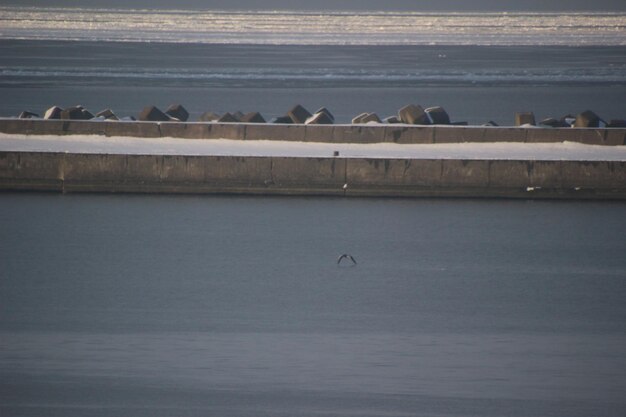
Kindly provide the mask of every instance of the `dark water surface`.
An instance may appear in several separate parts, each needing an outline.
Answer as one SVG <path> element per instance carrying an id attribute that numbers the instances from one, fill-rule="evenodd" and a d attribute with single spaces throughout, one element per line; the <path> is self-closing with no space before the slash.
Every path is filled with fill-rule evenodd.
<path id="1" fill-rule="evenodd" d="M 326 105 L 336 117 L 337 122 L 348 123 L 359 113 L 373 111 L 384 117 L 395 114 L 405 104 L 416 103 L 425 107 L 439 105 L 445 107 L 453 120 L 479 124 L 492 120 L 503 125 L 513 125 L 515 111 L 534 111 L 539 120 L 592 109 L 607 120 L 626 118 L 626 46 L 472 46 L 376 45 L 356 46 L 326 45 L 268 45 L 178 44 L 139 42 L 34 41 L 0 40 L 0 116 L 17 116 L 23 109 L 41 113 L 53 105 L 65 107 L 81 104 L 95 113 L 109 107 L 121 116 L 136 115 L 147 105 L 156 105 L 163 109 L 173 103 L 180 102 L 189 110 L 193 121 L 207 110 L 219 113 L 260 111 L 267 119 L 283 115 L 297 102 L 313 111 Z"/>
<path id="2" fill-rule="evenodd" d="M 22 194 L 0 193 L 0 416 L 623 416 L 626 412 L 626 215 L 624 203 L 472 200 L 410 200 Z M 350 252 L 358 261 L 357 267 L 337 267 L 336 258 Z"/>

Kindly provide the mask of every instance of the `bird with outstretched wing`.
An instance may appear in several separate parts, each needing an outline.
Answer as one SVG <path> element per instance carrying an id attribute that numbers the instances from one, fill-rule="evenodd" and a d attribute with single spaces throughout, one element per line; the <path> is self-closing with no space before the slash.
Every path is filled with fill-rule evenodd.
<path id="1" fill-rule="evenodd" d="M 337 262 L 338 266 L 344 259 L 350 260 L 355 266 L 357 263 L 353 256 L 349 254 L 343 254 L 338 258 Z"/>

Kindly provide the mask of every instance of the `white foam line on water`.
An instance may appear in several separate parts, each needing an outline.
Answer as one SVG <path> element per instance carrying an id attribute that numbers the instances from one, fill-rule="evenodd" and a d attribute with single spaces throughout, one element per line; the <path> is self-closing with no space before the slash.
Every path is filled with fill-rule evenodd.
<path id="1" fill-rule="evenodd" d="M 294 13 L 277 11 L 272 13 L 156 10 L 75 9 L 0 7 L 0 39 L 42 39 L 98 41 L 217 43 L 292 44 L 401 44 L 532 45 L 624 45 L 626 41 L 626 15 L 620 12 L 610 13 L 546 13 L 540 14 L 518 13 L 414 13 L 410 12 L 342 13 L 323 11 Z"/>
<path id="2" fill-rule="evenodd" d="M 20 135 L 0 133 L 0 151 L 81 153 L 90 154 L 176 155 L 240 156 L 253 157 L 311 157 L 315 158 L 332 157 L 336 150 L 341 158 L 404 159 L 458 159 L 481 160 L 561 160 L 584 161 L 626 161 L 626 146 L 610 146 L 588 145 L 572 142 L 531 144 L 506 142 L 486 143 L 420 144 L 374 143 L 376 144 L 318 143 L 260 140 L 248 141 L 224 139 L 201 140 L 197 139 L 162 138 L 108 137 L 93 135 L 76 135 L 66 136 L 44 135 Z"/>
<path id="3" fill-rule="evenodd" d="M 542 82 L 546 83 L 571 82 L 589 82 L 616 83 L 626 82 L 626 68 L 621 67 L 601 68 L 592 70 L 586 69 L 542 69 L 520 70 L 512 68 L 484 71 L 458 70 L 380 71 L 365 71 L 361 69 L 343 69 L 334 70 L 313 68 L 308 70 L 287 70 L 279 68 L 260 69 L 248 68 L 242 70 L 216 71 L 205 69 L 168 68 L 158 71 L 143 68 L 137 69 L 102 67 L 88 67 L 79 69 L 56 67 L 13 67 L 0 65 L 0 77 L 43 78 L 58 77 L 112 79 L 139 79 L 221 81 L 281 81 L 324 82 L 332 81 L 339 82 L 429 82 L 433 83 L 442 82 L 485 83 L 508 82 Z"/>

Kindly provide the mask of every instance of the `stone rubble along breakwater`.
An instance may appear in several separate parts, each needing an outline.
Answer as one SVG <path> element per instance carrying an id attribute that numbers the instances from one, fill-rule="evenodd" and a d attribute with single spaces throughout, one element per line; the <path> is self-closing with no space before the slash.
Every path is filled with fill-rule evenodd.
<path id="1" fill-rule="evenodd" d="M 44 112 L 43 119 L 48 120 L 138 121 L 164 122 L 189 122 L 189 113 L 182 104 L 173 104 L 164 111 L 153 105 L 145 107 L 137 116 L 129 116 L 119 117 L 110 109 L 106 109 L 95 114 L 79 105 L 63 109 L 57 106 L 52 106 Z M 281 116 L 272 119 L 268 122 L 259 112 L 242 113 L 241 111 L 227 112 L 221 115 L 210 111 L 203 113 L 199 118 L 197 122 L 236 123 L 328 125 L 335 123 L 335 118 L 328 108 L 323 107 L 312 113 L 301 105 L 297 104 Z M 355 116 L 350 123 L 355 124 L 402 124 L 426 126 L 431 125 L 439 125 L 466 126 L 467 122 L 452 121 L 446 110 L 440 106 L 429 107 L 425 108 L 415 104 L 410 104 L 399 109 L 397 115 L 392 115 L 382 119 L 374 112 L 366 112 Z M 519 112 L 514 115 L 514 126 L 530 127 L 537 126 L 552 128 L 578 127 L 583 128 L 626 128 L 626 120 L 620 119 L 606 121 L 591 110 L 586 110 L 574 116 L 569 114 L 558 118 L 550 117 L 543 119 L 537 124 L 534 112 Z M 21 119 L 36 119 L 40 118 L 39 114 L 29 111 L 24 111 L 17 116 Z M 498 126 L 495 122 L 489 121 L 481 126 Z"/>
<path id="2" fill-rule="evenodd" d="M 22 135 L 78 135 L 118 137 L 206 139 L 263 140 L 293 142 L 311 142 L 367 144 L 382 143 L 407 144 L 482 143 L 503 142 L 526 143 L 548 143 L 571 142 L 592 145 L 618 146 L 626 144 L 626 128 L 545 128 L 478 126 L 428 125 L 388 124 L 379 123 L 357 124 L 293 124 L 210 122 L 168 122 L 132 121 L 54 120 L 35 119 L 0 118 L 0 133 Z"/>
<path id="3" fill-rule="evenodd" d="M 179 193 L 399 197 L 461 197 L 555 199 L 626 199 L 626 159 L 616 156 L 610 147 L 623 147 L 626 143 L 626 128 L 605 128 L 603 120 L 590 110 L 558 121 L 555 127 L 537 128 L 533 113 L 519 113 L 514 127 L 501 127 L 491 123 L 484 126 L 469 126 L 453 122 L 442 107 L 424 108 L 417 105 L 406 105 L 384 123 L 376 114 L 363 114 L 352 124 L 335 124 L 333 114 L 324 107 L 312 113 L 298 104 L 283 116 L 268 123 L 259 113 L 203 114 L 204 121 L 188 122 L 189 114 L 182 105 L 173 105 L 164 111 L 149 105 L 139 115 L 139 119 L 117 116 L 110 108 L 94 115 L 80 106 L 64 109 L 53 107 L 41 118 L 29 113 L 23 118 L 0 118 L 0 131 L 5 148 L 0 153 L 0 190 L 83 192 Z M 403 145 L 450 144 L 478 146 L 496 142 L 516 142 L 532 148 L 543 142 L 569 146 L 560 142 L 577 142 L 581 148 L 600 144 L 612 157 L 568 159 L 564 153 L 553 157 L 521 156 L 505 152 L 494 159 L 480 153 L 474 157 L 418 154 L 408 155 Z M 284 148 L 289 143 L 307 145 L 323 142 L 329 147 L 324 155 L 309 156 L 305 154 L 279 155 L 192 153 L 179 152 L 183 142 L 194 142 L 209 146 L 211 141 L 186 141 L 182 139 L 231 139 L 250 150 L 263 142 Z M 46 140 L 41 134 L 92 147 L 111 138 L 126 144 L 133 141 L 139 149 L 126 153 L 123 146 L 103 152 L 84 151 L 61 144 L 62 149 L 25 149 L 26 141 Z M 390 145 L 403 155 L 344 155 L 346 144 Z M 169 150 L 158 154 L 155 142 L 168 142 Z"/>

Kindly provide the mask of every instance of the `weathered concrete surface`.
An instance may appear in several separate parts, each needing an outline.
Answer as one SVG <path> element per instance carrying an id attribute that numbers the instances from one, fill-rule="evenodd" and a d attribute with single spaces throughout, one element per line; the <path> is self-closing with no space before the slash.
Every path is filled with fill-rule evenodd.
<path id="1" fill-rule="evenodd" d="M 552 143 L 568 141 L 576 142 L 580 136 L 579 129 L 565 128 L 535 128 L 531 129 L 526 129 L 526 142 L 531 143 Z"/>
<path id="2" fill-rule="evenodd" d="M 360 125 L 334 125 L 333 138 L 332 142 L 339 143 L 376 143 L 383 142 L 385 137 L 385 126 L 372 126 Z"/>
<path id="3" fill-rule="evenodd" d="M 103 127 L 105 136 L 127 136 L 149 138 L 156 138 L 161 137 L 160 123 L 142 122 L 106 122 L 99 122 Z M 73 131 L 68 134 L 76 134 Z M 79 122 L 75 123 L 78 125 Z"/>
<path id="4" fill-rule="evenodd" d="M 561 161 L 397 159 L 270 157 L 225 157 L 213 156 L 84 154 L 41 152 L 0 152 L 0 190 L 38 190 L 68 192 L 204 193 L 367 196 L 398 197 L 440 196 L 465 197 L 626 199 L 626 161 Z"/>
<path id="5" fill-rule="evenodd" d="M 501 189 L 505 190 L 510 189 L 523 189 L 529 186 L 530 182 L 530 171 L 528 161 L 510 161 L 490 160 L 488 166 L 488 170 L 489 186 L 495 189 Z"/>
<path id="6" fill-rule="evenodd" d="M 213 123 L 207 125 L 208 129 L 208 137 L 206 138 L 212 139 L 229 138 L 227 139 L 244 140 L 245 138 L 245 134 L 247 126 L 252 126 L 238 123 Z"/>
<path id="7" fill-rule="evenodd" d="M 244 140 L 270 140 L 293 141 L 305 141 L 305 131 L 313 129 L 318 129 L 322 130 L 327 128 L 327 126 L 313 126 L 289 124 L 251 124 L 245 126 Z"/>
<path id="8" fill-rule="evenodd" d="M 160 137 L 170 137 L 190 139 L 210 139 L 210 126 L 205 123 L 189 123 L 167 122 L 165 123 L 160 123 L 159 126 Z"/>
<path id="9" fill-rule="evenodd" d="M 436 128 L 430 127 L 416 126 L 416 127 L 399 124 L 389 125 L 385 127 L 384 142 L 391 142 L 401 144 L 423 144 L 434 143 L 434 133 Z"/>
<path id="10" fill-rule="evenodd" d="M 304 193 L 314 195 L 339 195 L 343 194 L 343 185 L 345 184 L 346 168 L 346 160 L 337 158 L 283 158 L 271 158 L 271 183 L 267 184 L 273 188 L 287 190 L 293 190 L 293 193 L 300 194 Z"/>
<path id="11" fill-rule="evenodd" d="M 562 180 L 561 187 L 569 188 L 594 189 L 598 187 L 598 183 L 602 183 L 602 188 L 607 189 L 618 189 L 626 184 L 626 163 L 615 161 L 584 161 L 576 163 L 572 163 L 572 161 L 561 161 L 561 174 Z"/>
<path id="12" fill-rule="evenodd" d="M 528 128 L 526 134 L 526 142 L 531 143 L 537 143 L 560 142 L 568 141 L 596 145 L 606 145 L 613 146 L 625 144 L 626 136 L 626 129 L 585 128 Z"/>
<path id="13" fill-rule="evenodd" d="M 335 125 L 307 125 L 304 130 L 304 134 L 303 141 L 308 142 L 322 142 L 326 143 L 333 142 Z"/>
<path id="14" fill-rule="evenodd" d="M 484 127 L 484 133 L 483 137 L 481 141 L 486 142 L 525 142 L 526 140 L 528 131 L 533 129 L 531 128 L 523 128 L 501 127 Z"/>
<path id="15" fill-rule="evenodd" d="M 356 125 L 318 125 L 284 124 L 189 122 L 96 121 L 26 119 L 6 118 L 0 120 L 0 132 L 15 134 L 67 135 L 78 134 L 141 137 L 177 137 L 191 139 L 271 140 L 343 143 L 365 143 L 392 142 L 402 144 L 480 142 L 518 142 L 543 143 L 568 141 L 589 144 L 614 146 L 619 145 L 626 145 L 626 128 L 533 128 L 466 126 L 427 126 L 400 124 Z"/>
<path id="16" fill-rule="evenodd" d="M 61 134 L 66 134 L 63 128 L 67 121 L 63 121 L 58 119 L 51 120 L 23 119 L 18 119 L 13 118 L 9 119 L 0 119 L 0 132 L 4 133 L 23 134 L 50 134 L 54 135 Z"/>
<path id="17" fill-rule="evenodd" d="M 616 146 L 622 145 L 626 145 L 626 129 L 605 129 L 605 145 Z"/>
<path id="18" fill-rule="evenodd" d="M 0 152 L 0 189 L 34 190 L 47 191 L 62 191 L 64 178 L 64 165 L 65 155 L 60 153 L 44 154 L 38 153 Z"/>
<path id="19" fill-rule="evenodd" d="M 433 132 L 433 143 L 448 143 L 471 142 L 485 142 L 486 128 L 484 127 L 465 127 L 443 126 L 437 126 L 432 128 Z"/>
<path id="20" fill-rule="evenodd" d="M 442 188 L 441 177 L 443 160 L 408 160 L 390 159 L 386 160 L 370 159 L 348 159 L 346 173 L 346 195 L 370 195 L 374 194 L 405 196 L 417 193 L 427 196 L 429 192 L 435 193 Z"/>
<path id="21" fill-rule="evenodd" d="M 473 160 L 443 160 L 441 179 L 441 183 L 454 187 L 463 187 L 470 188 L 485 187 L 489 185 L 489 161 Z"/>
<path id="22" fill-rule="evenodd" d="M 561 165 L 560 161 L 552 162 L 554 161 L 532 161 L 528 163 L 529 169 L 529 183 L 528 187 L 537 188 L 562 188 L 562 178 Z"/>

